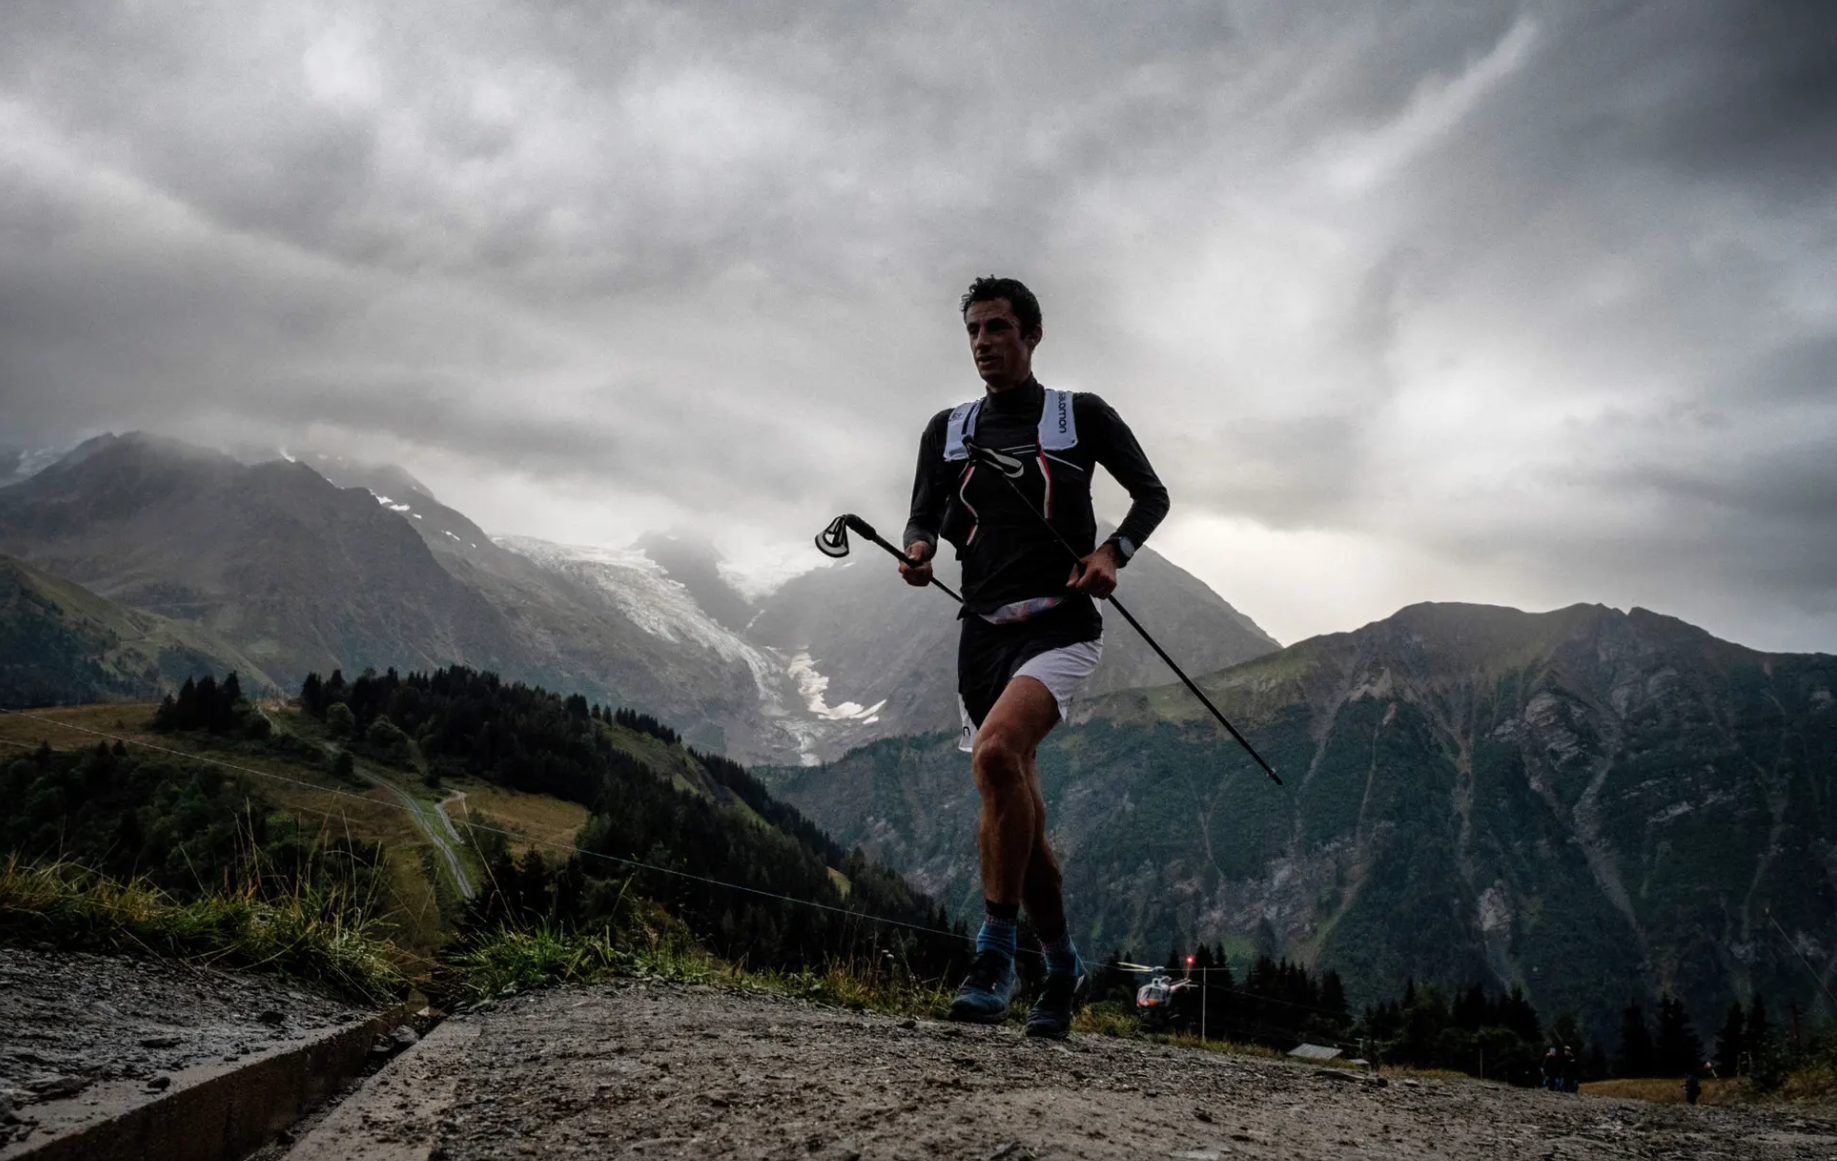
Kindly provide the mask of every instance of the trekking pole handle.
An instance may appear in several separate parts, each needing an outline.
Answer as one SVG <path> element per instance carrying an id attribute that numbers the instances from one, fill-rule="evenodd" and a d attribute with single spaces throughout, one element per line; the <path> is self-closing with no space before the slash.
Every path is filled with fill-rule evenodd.
<path id="1" fill-rule="evenodd" d="M 843 519 L 849 528 L 861 536 L 881 547 L 903 564 L 910 564 L 914 563 L 906 553 L 885 539 L 869 524 L 865 520 L 854 514 L 847 514 Z M 961 605 L 963 599 L 957 593 L 937 579 L 934 575 L 929 582 Z"/>

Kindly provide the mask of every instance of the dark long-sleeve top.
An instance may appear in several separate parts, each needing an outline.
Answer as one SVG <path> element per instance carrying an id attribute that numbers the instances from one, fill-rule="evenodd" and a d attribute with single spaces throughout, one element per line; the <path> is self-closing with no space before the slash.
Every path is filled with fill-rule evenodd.
<path id="1" fill-rule="evenodd" d="M 1035 379 L 1025 384 L 987 395 L 976 424 L 976 444 L 1010 454 L 1027 466 L 1012 488 L 997 470 L 944 459 L 950 410 L 940 412 L 929 422 L 921 439 L 910 513 L 903 544 L 925 541 L 935 547 L 940 536 L 957 547 L 963 571 L 965 610 L 984 614 L 1011 602 L 1063 594 L 1073 560 L 1035 513 L 1045 508 L 1048 484 L 1040 459 L 1050 474 L 1052 524 L 1082 557 L 1094 549 L 1096 525 L 1089 486 L 1099 464 L 1127 490 L 1132 504 L 1117 533 L 1139 548 L 1170 509 L 1168 494 L 1128 426 L 1101 397 L 1086 392 L 1072 396 L 1078 443 L 1070 449 L 1041 453 L 1038 448 L 1038 428 L 1045 391 Z"/>

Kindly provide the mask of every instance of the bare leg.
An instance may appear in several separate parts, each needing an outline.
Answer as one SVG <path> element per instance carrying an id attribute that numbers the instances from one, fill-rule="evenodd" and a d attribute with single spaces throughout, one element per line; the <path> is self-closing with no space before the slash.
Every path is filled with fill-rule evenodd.
<path id="1" fill-rule="evenodd" d="M 1028 785 L 1034 805 L 1035 826 L 1032 846 L 1022 890 L 1023 902 L 1036 930 L 1042 938 L 1050 940 L 1063 933 L 1066 927 L 1062 890 L 1062 873 L 1047 837 L 1046 812 L 1037 764 L 1037 750 L 1028 754 L 1025 764 Z"/>
<path id="2" fill-rule="evenodd" d="M 1044 803 L 1039 794 L 1037 773 L 1030 773 L 1037 745 L 1058 721 L 1058 705 L 1048 689 L 1034 678 L 1022 676 L 1012 680 L 979 728 L 972 754 L 972 765 L 981 800 L 978 835 L 984 897 L 994 903 L 1020 905 L 1028 893 L 1029 869 L 1038 849 L 1045 849 L 1052 897 L 1057 898 L 1058 868 L 1045 843 Z M 1062 905 L 1054 908 L 1062 926 Z"/>

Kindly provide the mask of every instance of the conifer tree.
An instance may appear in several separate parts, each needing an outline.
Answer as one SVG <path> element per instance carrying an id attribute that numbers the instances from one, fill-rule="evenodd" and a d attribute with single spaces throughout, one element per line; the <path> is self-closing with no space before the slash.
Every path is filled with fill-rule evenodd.
<path id="1" fill-rule="evenodd" d="M 1738 1075 L 1746 1048 L 1744 1013 L 1738 1000 L 1731 1003 L 1723 1025 L 1717 1036 L 1715 1062 L 1721 1074 L 1732 1077 Z"/>
<path id="2" fill-rule="evenodd" d="M 302 684 L 300 699 L 302 711 L 314 717 L 324 717 L 324 684 L 317 672 L 310 672 Z"/>
<path id="3" fill-rule="evenodd" d="M 1751 999 L 1744 1028 L 1744 1046 L 1755 1062 L 1755 1066 L 1758 1070 L 1763 1063 L 1771 1061 L 1774 1055 L 1773 1034 L 1762 998 L 1757 991 Z"/>
<path id="4" fill-rule="evenodd" d="M 1337 971 L 1329 970 L 1322 979 L 1320 1006 L 1328 1011 L 1337 1028 L 1344 1028 L 1349 1021 L 1349 1010 L 1343 983 Z"/>
<path id="5" fill-rule="evenodd" d="M 1633 1001 L 1623 1010 L 1619 1054 L 1616 1062 L 1620 1077 L 1645 1077 L 1653 1075 L 1655 1064 L 1652 1038 L 1640 1005 Z"/>
<path id="6" fill-rule="evenodd" d="M 194 679 L 188 676 L 179 691 L 173 716 L 173 728 L 178 729 L 188 728 L 191 723 L 196 721 L 198 714 L 198 686 Z"/>
<path id="7" fill-rule="evenodd" d="M 1694 1071 L 1701 1066 L 1703 1058 L 1703 1046 L 1700 1038 L 1692 1026 L 1682 1002 L 1669 995 L 1661 997 L 1658 1030 L 1654 1045 L 1655 1064 L 1662 1075 L 1682 1075 Z"/>

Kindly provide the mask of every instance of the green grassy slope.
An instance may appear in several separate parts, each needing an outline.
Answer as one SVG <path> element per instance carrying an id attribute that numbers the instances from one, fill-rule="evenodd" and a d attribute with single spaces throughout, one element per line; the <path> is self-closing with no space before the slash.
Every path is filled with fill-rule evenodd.
<path id="1" fill-rule="evenodd" d="M 193 676 L 238 670 L 247 688 L 257 689 L 271 684 L 264 673 L 237 650 L 202 627 L 118 605 L 74 583 L 0 555 L 0 707 L 153 699 Z"/>

